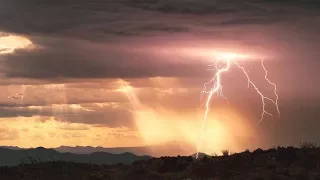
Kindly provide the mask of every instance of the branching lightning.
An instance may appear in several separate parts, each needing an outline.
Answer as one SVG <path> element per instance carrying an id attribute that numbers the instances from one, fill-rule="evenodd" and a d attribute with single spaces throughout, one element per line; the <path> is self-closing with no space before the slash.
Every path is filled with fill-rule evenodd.
<path id="1" fill-rule="evenodd" d="M 274 93 L 276 97 L 276 98 L 275 102 L 278 114 L 278 117 L 280 117 L 280 111 L 278 105 L 278 101 L 279 97 L 277 93 L 277 88 L 276 84 L 270 81 L 267 76 L 268 74 L 268 72 L 265 67 L 263 63 L 263 59 L 262 58 L 261 64 L 265 72 L 265 78 L 268 82 L 270 84 L 274 86 Z"/>
<path id="2" fill-rule="evenodd" d="M 205 125 L 210 108 L 210 102 L 214 94 L 223 98 L 226 99 L 223 94 L 221 80 L 222 74 L 228 71 L 231 65 L 234 65 L 240 69 L 245 75 L 247 79 L 248 83 L 248 88 L 252 86 L 260 96 L 261 97 L 262 107 L 261 119 L 257 122 L 259 123 L 264 119 L 265 114 L 272 116 L 274 115 L 272 114 L 266 110 L 266 103 L 264 102 L 268 101 L 272 102 L 276 107 L 278 115 L 278 117 L 280 117 L 280 113 L 278 105 L 278 95 L 276 91 L 277 89 L 276 84 L 270 81 L 267 76 L 268 72 L 265 67 L 263 63 L 263 59 L 261 60 L 261 64 L 264 70 L 265 74 L 264 79 L 270 84 L 274 86 L 274 90 L 275 100 L 271 98 L 264 96 L 258 88 L 251 80 L 248 74 L 243 67 L 234 60 L 234 56 L 232 55 L 227 55 L 223 57 L 224 61 L 223 62 L 227 65 L 223 68 L 219 68 L 219 62 L 221 62 L 221 59 L 219 59 L 213 64 L 208 66 L 215 68 L 212 69 L 216 70 L 216 72 L 213 78 L 208 82 L 204 84 L 204 89 L 201 93 L 201 98 L 202 98 L 204 94 L 208 94 L 208 96 L 206 100 L 206 105 L 205 103 L 206 108 L 200 131 L 200 139 L 198 142 L 196 158 L 198 158 L 201 146 L 204 136 L 204 131 Z M 209 85 L 213 83 L 212 87 L 208 90 L 208 85 Z"/>

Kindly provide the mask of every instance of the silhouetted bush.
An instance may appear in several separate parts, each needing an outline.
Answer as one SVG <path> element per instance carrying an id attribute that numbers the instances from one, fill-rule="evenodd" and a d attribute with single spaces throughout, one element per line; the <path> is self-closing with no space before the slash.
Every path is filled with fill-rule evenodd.
<path id="1" fill-rule="evenodd" d="M 230 155 L 230 151 L 227 149 L 225 149 L 221 151 L 224 157 L 225 156 L 229 156 Z"/>
<path id="2" fill-rule="evenodd" d="M 260 154 L 264 152 L 262 149 L 259 148 L 255 150 L 254 149 L 253 154 Z"/>
<path id="3" fill-rule="evenodd" d="M 309 149 L 316 148 L 317 147 L 316 143 L 308 142 L 301 142 L 299 146 L 300 146 L 301 149 Z"/>

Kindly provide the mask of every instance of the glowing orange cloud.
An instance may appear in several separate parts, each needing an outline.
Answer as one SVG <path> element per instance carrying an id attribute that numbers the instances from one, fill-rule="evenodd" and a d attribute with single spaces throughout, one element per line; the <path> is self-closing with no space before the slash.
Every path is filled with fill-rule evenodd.
<path id="1" fill-rule="evenodd" d="M 0 132 L 0 146 L 3 145 L 16 146 L 28 148 L 41 146 L 51 148 L 58 147 L 62 145 L 77 146 L 101 146 L 108 147 L 135 146 L 140 145 L 140 143 L 136 132 L 126 128 L 114 128 L 102 127 L 79 123 L 72 123 L 57 121 L 54 117 L 36 116 L 30 117 L 22 117 L 4 118 L 0 118 L 0 130 L 5 129 L 10 132 Z M 120 131 L 123 136 L 116 136 Z"/>
<path id="2" fill-rule="evenodd" d="M 14 35 L 10 35 L 6 36 L 0 36 L 0 54 L 7 54 L 12 53 L 17 49 L 21 49 L 29 47 L 32 43 L 28 38 L 20 36 Z"/>

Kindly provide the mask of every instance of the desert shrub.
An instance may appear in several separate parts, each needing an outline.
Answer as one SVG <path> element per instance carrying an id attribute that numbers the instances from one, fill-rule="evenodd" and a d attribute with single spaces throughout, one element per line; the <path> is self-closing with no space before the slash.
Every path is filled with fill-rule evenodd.
<path id="1" fill-rule="evenodd" d="M 230 155 L 230 151 L 227 149 L 225 149 L 221 151 L 223 156 L 229 156 Z"/>
<path id="2" fill-rule="evenodd" d="M 264 152 L 261 148 L 259 148 L 255 150 L 252 152 L 255 154 L 260 154 Z"/>
<path id="3" fill-rule="evenodd" d="M 264 153 L 273 153 L 277 152 L 277 149 L 273 147 L 273 148 L 265 150 Z"/>
<path id="4" fill-rule="evenodd" d="M 301 149 L 309 149 L 316 148 L 317 147 L 316 143 L 308 142 L 301 142 L 299 146 L 300 146 Z"/>

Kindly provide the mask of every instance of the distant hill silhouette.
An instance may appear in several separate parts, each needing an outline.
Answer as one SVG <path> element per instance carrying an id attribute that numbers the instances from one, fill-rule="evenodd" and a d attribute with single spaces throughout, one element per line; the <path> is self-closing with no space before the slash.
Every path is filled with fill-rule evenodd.
<path id="1" fill-rule="evenodd" d="M 55 151 L 62 152 L 71 152 L 77 154 L 88 154 L 96 152 L 104 152 L 117 154 L 122 153 L 129 152 L 138 155 L 145 155 L 149 153 L 147 149 L 149 148 L 147 147 L 120 147 L 108 148 L 100 147 L 82 146 L 77 146 L 73 147 L 69 146 L 61 146 L 53 149 L 57 150 Z"/>
<path id="2" fill-rule="evenodd" d="M 171 142 L 167 142 L 159 144 L 146 146 L 134 147 L 118 147 L 106 148 L 102 147 L 80 146 L 73 147 L 67 146 L 61 146 L 54 149 L 60 152 L 71 152 L 77 154 L 87 154 L 95 152 L 105 152 L 117 154 L 119 153 L 130 152 L 137 155 L 149 155 L 154 157 L 167 156 L 176 156 L 178 155 L 187 156 L 195 152 L 196 151 L 195 147 L 189 144 L 173 141 L 169 141 Z"/>
<path id="3" fill-rule="evenodd" d="M 310 146 L 301 148 L 289 147 L 279 147 L 266 150 L 257 149 L 252 152 L 248 151 L 222 156 L 210 156 L 203 158 L 196 159 L 189 156 L 187 157 L 183 156 L 154 158 L 136 161 L 131 164 L 100 165 L 59 161 L 51 162 L 25 164 L 12 167 L 0 167 L 0 180 L 13 180 L 17 179 L 32 180 L 46 179 L 55 180 L 105 180 L 109 179 L 126 180 L 142 180 L 146 179 L 151 180 L 207 180 L 211 179 L 220 180 L 320 180 L 319 164 L 320 160 L 320 148 Z M 94 153 L 98 158 L 102 154 L 107 153 Z M 44 151 L 44 148 L 38 148 L 37 151 Z M 52 153 L 57 152 L 53 150 L 48 150 Z M 0 159 L 2 155 L 0 151 Z M 130 153 L 126 153 L 131 157 Z"/>
<path id="4" fill-rule="evenodd" d="M 0 146 L 0 148 L 5 148 L 15 150 L 21 150 L 26 148 L 22 148 L 15 146 Z"/>
<path id="5" fill-rule="evenodd" d="M 57 151 L 53 149 L 48 149 L 41 147 L 32 149 L 28 149 L 10 148 L 0 147 L 0 166 L 13 166 L 24 163 L 40 162 L 55 161 L 67 161 L 81 163 L 104 164 L 108 164 L 110 165 L 120 163 L 126 164 L 130 164 L 137 160 L 143 160 L 150 159 L 150 156 L 138 156 L 128 152 L 119 154 L 114 154 L 103 152 L 96 152 L 88 154 L 76 154 L 67 152 L 63 153 Z"/>
<path id="6" fill-rule="evenodd" d="M 173 141 L 169 141 L 171 142 L 167 142 L 159 144 L 153 145 L 134 147 L 112 147 L 108 148 L 102 147 L 80 146 L 70 147 L 72 146 L 61 146 L 53 149 L 59 152 L 64 153 L 68 152 L 76 154 L 88 154 L 96 152 L 105 152 L 115 154 L 119 154 L 127 152 L 129 152 L 139 156 L 146 155 L 153 156 L 151 157 L 170 156 L 175 156 L 179 155 L 184 156 L 188 156 L 196 151 L 195 147 L 189 144 Z M 21 149 L 23 148 L 9 146 L 5 146 L 5 148 L 17 150 Z"/>

